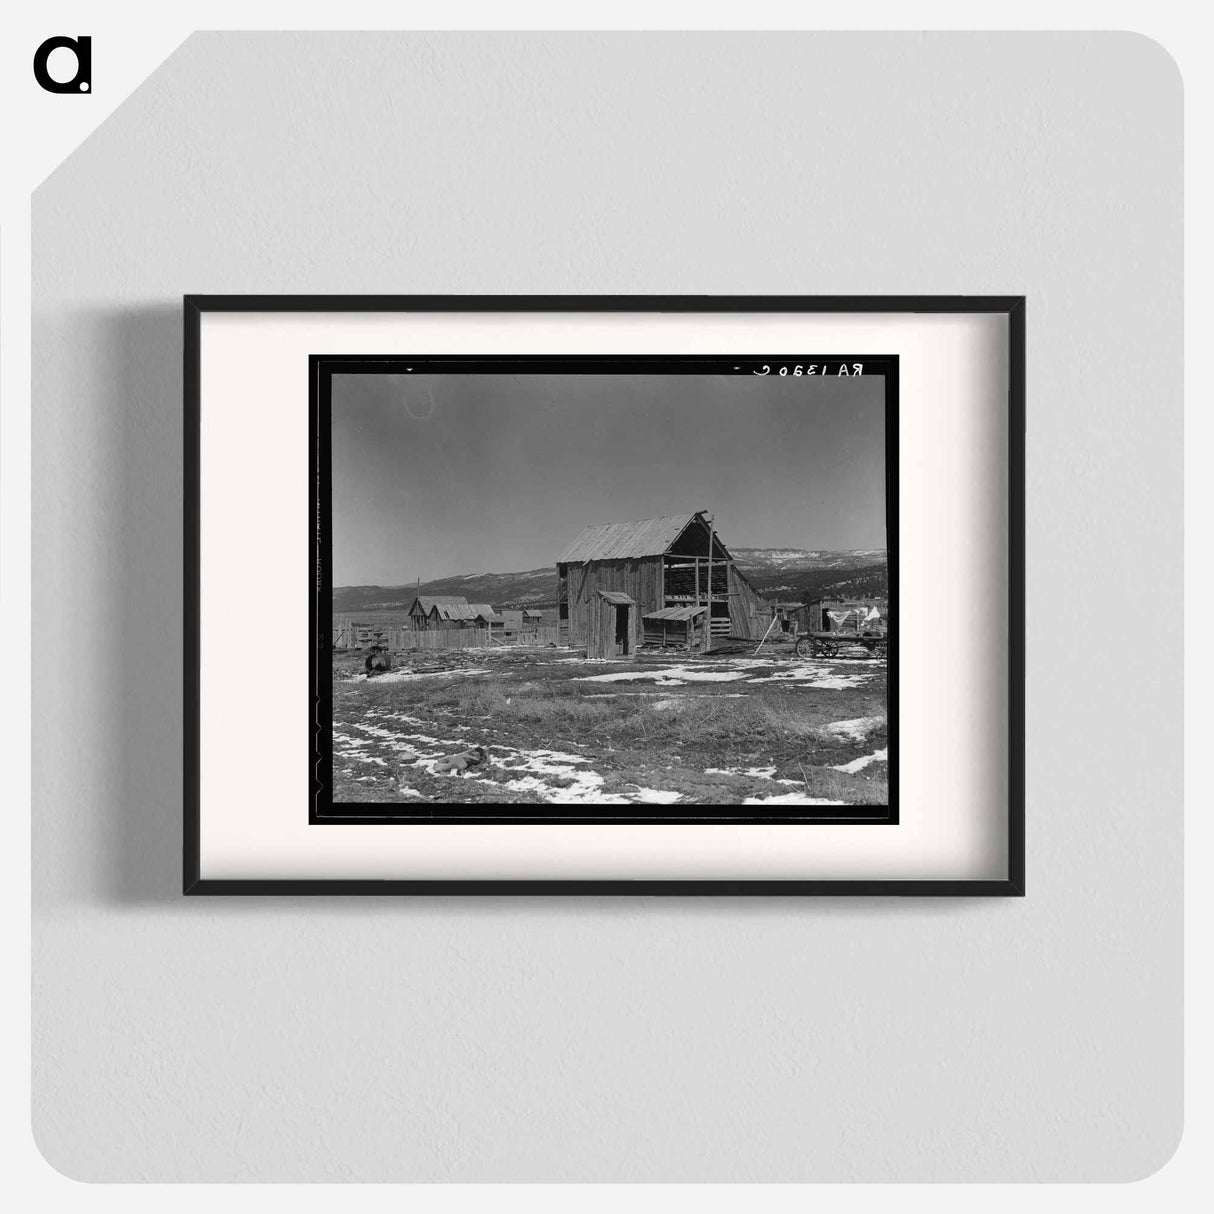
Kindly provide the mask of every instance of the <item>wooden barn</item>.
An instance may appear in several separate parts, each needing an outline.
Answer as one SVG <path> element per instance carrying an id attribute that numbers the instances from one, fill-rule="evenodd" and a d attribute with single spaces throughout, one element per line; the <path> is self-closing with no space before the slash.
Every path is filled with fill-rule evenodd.
<path id="1" fill-rule="evenodd" d="M 562 640 L 575 647 L 586 646 L 589 657 L 624 656 L 635 651 L 649 634 L 694 633 L 699 648 L 708 649 L 713 638 L 760 636 L 770 618 L 770 610 L 748 583 L 704 511 L 627 523 L 588 525 L 557 559 L 558 618 Z M 688 607 L 703 610 L 682 620 L 657 614 Z"/>

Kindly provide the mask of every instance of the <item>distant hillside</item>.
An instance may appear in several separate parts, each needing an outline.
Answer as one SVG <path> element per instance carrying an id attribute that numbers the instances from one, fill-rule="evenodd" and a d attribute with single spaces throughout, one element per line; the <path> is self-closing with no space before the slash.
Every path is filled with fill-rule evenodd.
<path id="1" fill-rule="evenodd" d="M 790 549 L 737 548 L 732 550 L 739 568 L 758 592 L 770 599 L 799 600 L 806 594 L 822 597 L 883 597 L 887 594 L 886 555 L 885 550 L 833 551 Z M 400 586 L 348 586 L 333 589 L 333 613 L 348 614 L 364 611 L 407 611 L 415 595 L 462 595 L 470 602 L 487 602 L 498 608 L 555 606 L 556 578 L 554 566 L 516 573 L 462 575 Z"/>
<path id="2" fill-rule="evenodd" d="M 512 607 L 555 605 L 556 583 L 555 566 L 517 573 L 464 575 L 401 586 L 357 586 L 333 588 L 333 611 L 340 614 L 366 610 L 408 609 L 416 595 L 446 595 L 463 596 L 470 602 L 488 603 L 497 608 Z"/>
<path id="3" fill-rule="evenodd" d="M 789 549 L 735 548 L 731 550 L 739 567 L 756 591 L 768 599 L 795 601 L 806 597 L 839 598 L 886 597 L 888 588 L 886 550 L 840 551 Z"/>

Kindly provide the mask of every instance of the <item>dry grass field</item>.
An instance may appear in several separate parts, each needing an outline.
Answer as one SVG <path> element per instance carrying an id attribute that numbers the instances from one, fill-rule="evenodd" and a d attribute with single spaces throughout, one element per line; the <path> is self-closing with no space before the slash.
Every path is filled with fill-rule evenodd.
<path id="1" fill-rule="evenodd" d="M 721 805 L 885 804 L 887 797 L 886 662 L 845 650 L 832 660 L 796 659 L 787 643 L 776 643 L 754 657 L 753 644 L 724 655 L 642 655 L 630 661 L 591 661 L 570 649 L 511 647 L 405 654 L 388 673 L 367 679 L 361 653 L 334 654 L 334 800 L 340 802 Z M 477 746 L 485 747 L 487 760 L 462 776 L 434 771 L 441 758 Z"/>

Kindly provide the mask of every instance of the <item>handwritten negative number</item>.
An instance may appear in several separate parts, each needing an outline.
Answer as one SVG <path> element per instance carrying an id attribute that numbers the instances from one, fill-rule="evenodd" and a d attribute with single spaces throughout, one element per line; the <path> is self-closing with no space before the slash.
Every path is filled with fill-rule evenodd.
<path id="1" fill-rule="evenodd" d="M 796 377 L 802 376 L 825 375 L 831 372 L 826 364 L 797 364 L 791 367 L 785 365 L 779 367 L 775 372 L 780 376 L 785 377 L 789 375 Z M 858 376 L 863 374 L 863 363 L 853 363 L 850 367 L 845 363 L 840 363 L 835 374 L 839 376 Z M 754 370 L 751 374 L 763 376 L 770 374 L 773 370 L 769 364 L 763 364 L 761 370 Z"/>

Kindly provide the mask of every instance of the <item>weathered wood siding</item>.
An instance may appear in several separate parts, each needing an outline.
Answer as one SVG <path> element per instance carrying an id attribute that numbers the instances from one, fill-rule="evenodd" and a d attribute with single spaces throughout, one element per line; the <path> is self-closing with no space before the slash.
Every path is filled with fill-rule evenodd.
<path id="1" fill-rule="evenodd" d="M 644 620 L 642 624 L 644 642 L 649 645 L 684 648 L 690 651 L 699 650 L 703 645 L 703 627 L 698 619 L 693 618 L 689 620 Z"/>
<path id="2" fill-rule="evenodd" d="M 635 600 L 637 621 L 633 630 L 639 635 L 643 634 L 639 620 L 645 613 L 665 606 L 663 561 L 661 557 L 572 563 L 568 567 L 568 644 L 577 647 L 588 645 L 592 626 L 590 620 L 591 605 L 600 590 L 623 591 Z M 760 635 L 770 616 L 770 609 L 732 565 L 723 563 L 714 567 L 713 584 L 717 594 L 722 595 L 728 590 L 728 633 L 746 639 Z M 707 568 L 706 564 L 702 576 L 702 592 L 707 596 Z M 718 615 L 722 604 L 717 600 Z M 718 631 L 725 626 L 721 620 Z"/>
<path id="3" fill-rule="evenodd" d="M 661 608 L 664 604 L 661 599 L 661 556 L 611 561 L 597 561 L 586 564 L 575 563 L 568 565 L 569 645 L 579 647 L 587 644 L 591 627 L 589 617 L 592 602 L 598 601 L 598 590 L 622 591 L 635 600 L 633 634 L 639 636 L 639 621 L 644 612 Z"/>
<path id="4" fill-rule="evenodd" d="M 729 606 L 731 635 L 743 638 L 752 638 L 761 634 L 770 618 L 770 606 L 757 595 L 745 578 L 730 564 L 729 569 Z"/>
<path id="5" fill-rule="evenodd" d="M 596 593 L 587 604 L 585 613 L 587 658 L 612 658 L 617 656 L 615 649 L 615 638 L 617 605 L 604 600 Z M 622 606 L 628 613 L 628 658 L 635 654 L 641 640 L 640 615 L 637 604 Z"/>

